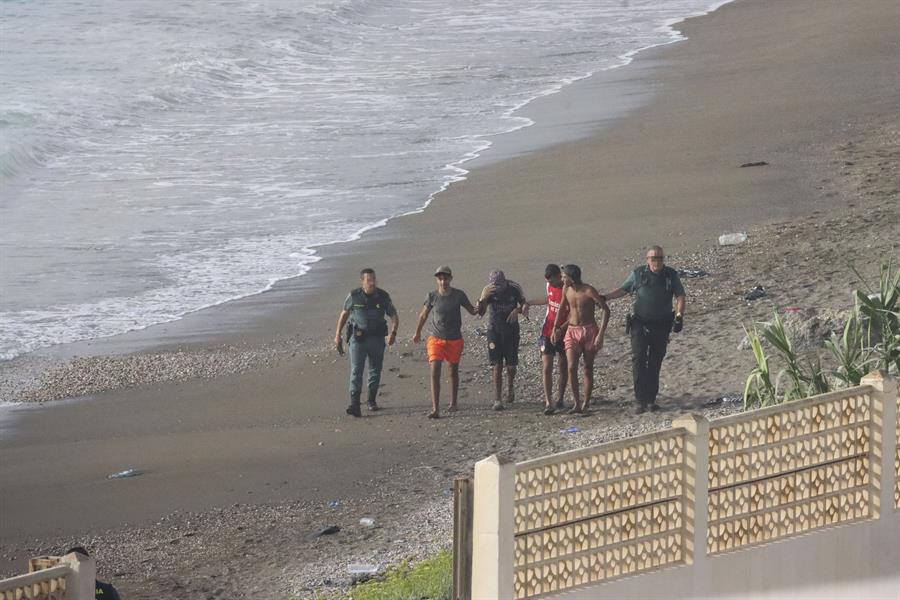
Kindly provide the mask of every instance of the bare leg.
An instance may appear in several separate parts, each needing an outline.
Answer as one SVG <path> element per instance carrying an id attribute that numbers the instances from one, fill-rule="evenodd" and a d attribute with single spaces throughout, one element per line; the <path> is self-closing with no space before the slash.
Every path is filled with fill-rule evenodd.
<path id="1" fill-rule="evenodd" d="M 439 402 L 441 382 L 442 361 L 438 360 L 430 362 L 431 384 L 431 389 L 432 411 L 428 416 L 434 418 L 439 416 Z"/>
<path id="2" fill-rule="evenodd" d="M 568 369 L 570 385 L 574 401 L 574 405 L 569 413 L 578 413 L 582 412 L 581 400 L 579 396 L 580 392 L 578 382 L 578 371 L 580 352 L 578 348 L 572 348 L 566 350 L 568 365 Z"/>
<path id="3" fill-rule="evenodd" d="M 590 402 L 593 386 L 593 366 L 596 355 L 596 351 L 586 351 L 584 354 L 584 401 L 583 408 L 586 410 Z"/>
<path id="4" fill-rule="evenodd" d="M 560 354 L 558 361 L 558 369 L 559 373 L 558 378 L 557 407 L 561 409 L 564 405 L 564 398 L 568 380 L 568 361 L 565 354 Z"/>
<path id="5" fill-rule="evenodd" d="M 512 403 L 515 399 L 515 395 L 514 382 L 517 370 L 516 366 L 507 365 L 506 369 L 507 373 L 507 396 L 508 402 Z"/>
<path id="6" fill-rule="evenodd" d="M 457 405 L 459 386 L 459 364 L 449 363 L 449 377 L 451 389 L 451 401 L 448 410 L 454 413 L 457 409 Z"/>
<path id="7" fill-rule="evenodd" d="M 552 385 L 553 363 L 553 355 L 542 354 L 542 366 L 543 384 L 546 407 L 551 407 L 552 401 Z"/>
<path id="8" fill-rule="evenodd" d="M 492 376 L 494 387 L 494 406 L 496 409 L 499 405 L 502 410 L 501 399 L 502 401 L 502 379 L 503 365 L 492 365 Z"/>

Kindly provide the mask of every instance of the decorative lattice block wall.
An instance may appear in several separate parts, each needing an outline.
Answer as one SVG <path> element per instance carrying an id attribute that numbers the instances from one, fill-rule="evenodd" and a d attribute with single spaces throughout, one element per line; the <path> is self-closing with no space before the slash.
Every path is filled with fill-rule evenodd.
<path id="1" fill-rule="evenodd" d="M 873 484 L 873 411 L 871 395 L 858 390 L 850 393 L 834 393 L 712 421 L 709 431 L 709 471 L 707 551 L 712 554 L 774 540 L 831 525 L 874 517 L 873 499 L 879 494 Z"/>
<path id="2" fill-rule="evenodd" d="M 895 485 L 894 494 L 895 508 L 900 511 L 900 390 L 898 390 L 896 402 L 897 414 L 895 427 L 896 435 L 895 439 L 896 441 L 894 466 L 895 464 Z"/>
<path id="3" fill-rule="evenodd" d="M 43 600 L 65 600 L 68 569 L 63 568 L 57 568 L 31 576 L 18 577 L 7 581 L 15 581 L 28 578 L 28 582 L 21 582 L 9 585 L 0 582 L 0 600 L 22 600 L 26 599 Z"/>
<path id="4" fill-rule="evenodd" d="M 674 429 L 517 464 L 515 479 L 515 598 L 527 598 L 684 561 L 685 431 Z"/>

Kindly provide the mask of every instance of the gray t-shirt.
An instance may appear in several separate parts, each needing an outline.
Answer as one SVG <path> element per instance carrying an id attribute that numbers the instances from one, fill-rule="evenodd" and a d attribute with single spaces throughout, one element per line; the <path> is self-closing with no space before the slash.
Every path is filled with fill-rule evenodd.
<path id="1" fill-rule="evenodd" d="M 431 309 L 431 327 L 432 335 L 438 338 L 449 340 L 461 339 L 461 307 L 465 307 L 470 310 L 475 310 L 467 296 L 462 290 L 451 288 L 447 295 L 442 295 L 437 291 L 431 291 L 426 298 L 425 305 Z"/>

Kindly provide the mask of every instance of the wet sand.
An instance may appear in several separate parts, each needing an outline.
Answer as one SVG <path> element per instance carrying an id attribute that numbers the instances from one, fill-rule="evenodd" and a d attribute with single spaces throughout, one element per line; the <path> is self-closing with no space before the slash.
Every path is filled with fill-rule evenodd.
<path id="1" fill-rule="evenodd" d="M 577 123 L 592 103 L 621 101 L 627 114 L 612 122 L 588 119 L 579 129 L 586 137 L 497 162 L 485 161 L 420 214 L 396 219 L 357 242 L 324 248 L 314 275 L 286 282 L 269 293 L 197 314 L 183 322 L 80 347 L 57 349 L 56 354 L 116 354 L 139 347 L 141 361 L 93 363 L 104 371 L 137 370 L 135 377 L 110 377 L 132 387 L 17 410 L 13 424 L 1 424 L 0 571 L 20 570 L 26 558 L 80 542 L 95 548 L 103 573 L 131 598 L 240 598 L 255 592 L 280 598 L 344 584 L 343 566 L 352 557 L 386 562 L 431 551 L 449 541 L 448 489 L 454 473 L 468 472 L 473 461 L 495 451 L 521 458 L 663 427 L 683 410 L 734 411 L 714 398 L 741 390 L 750 356 L 738 349 L 741 323 L 790 305 L 813 311 L 845 307 L 854 278 L 845 260 L 871 271 L 900 237 L 900 175 L 898 5 L 891 0 L 865 2 L 740 0 L 678 27 L 690 40 L 642 53 L 632 65 L 591 78 L 532 104 L 523 112 L 541 124 L 541 115 L 571 114 Z M 664 245 L 674 266 L 701 266 L 714 275 L 686 282 L 689 298 L 686 332 L 674 339 L 664 368 L 663 413 L 632 417 L 626 344 L 618 324 L 628 307 L 623 301 L 613 304 L 614 324 L 597 369 L 596 413 L 588 418 L 538 416 L 539 375 L 533 342 L 540 319 L 525 325 L 518 406 L 498 416 L 488 410 L 489 386 L 479 320 L 467 320 L 460 414 L 433 423 L 423 418 L 428 407 L 425 350 L 407 343 L 436 265 L 449 263 L 457 275 L 453 284 L 476 296 L 490 268 L 501 267 L 532 296 L 541 294 L 543 265 L 552 261 L 581 263 L 586 280 L 605 290 L 620 284 L 648 242 Z M 362 266 L 373 266 L 400 309 L 401 341 L 386 357 L 382 413 L 354 422 L 344 416 L 347 362 L 327 351 L 339 307 Z M 176 347 L 190 357 L 178 366 L 186 380 L 141 384 L 144 368 L 166 371 Z M 714 238 L 727 231 L 750 231 L 747 245 L 720 250 Z M 345 528 L 336 536 L 309 541 L 306 534 L 332 522 Z M 748 305 L 740 296 L 756 284 L 766 286 L 767 298 Z M 106 475 L 132 466 L 145 471 L 140 477 L 111 480 Z M 367 531 L 355 524 L 361 516 L 374 516 L 379 526 Z M 87 376 L 70 372 L 61 391 Z M 250 358 L 232 369 L 230 360 L 243 352 Z M 214 364 L 196 377 L 195 363 Z M 741 169 L 740 164 L 760 161 L 768 165 Z M 577 436 L 559 433 L 576 424 Z"/>

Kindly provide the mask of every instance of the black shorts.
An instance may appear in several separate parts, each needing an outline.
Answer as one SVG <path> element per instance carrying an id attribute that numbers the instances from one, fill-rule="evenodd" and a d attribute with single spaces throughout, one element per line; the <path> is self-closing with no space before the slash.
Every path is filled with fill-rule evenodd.
<path id="1" fill-rule="evenodd" d="M 540 336 L 538 342 L 538 346 L 542 355 L 554 355 L 558 354 L 565 355 L 565 348 L 563 340 L 560 338 L 556 344 L 552 344 L 551 340 L 549 336 Z"/>
<path id="2" fill-rule="evenodd" d="M 518 363 L 518 352 L 520 340 L 520 336 L 518 324 L 514 326 L 497 330 L 492 328 L 488 330 L 487 334 L 489 362 L 491 366 L 499 365 L 516 366 Z"/>

